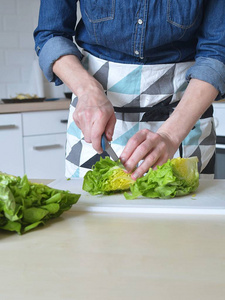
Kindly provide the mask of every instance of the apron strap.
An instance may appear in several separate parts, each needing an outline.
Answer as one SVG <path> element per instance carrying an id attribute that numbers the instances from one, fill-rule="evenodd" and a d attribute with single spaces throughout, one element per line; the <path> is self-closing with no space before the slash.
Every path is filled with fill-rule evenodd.
<path id="1" fill-rule="evenodd" d="M 127 114 L 134 113 L 144 113 L 140 122 L 160 121 L 164 121 L 168 119 L 170 115 L 173 111 L 179 102 L 180 101 L 178 101 L 171 103 L 170 102 L 172 98 L 172 96 L 170 96 L 170 97 L 151 107 L 125 107 L 127 106 L 120 107 L 114 106 L 114 111 L 120 113 L 129 113 Z M 208 118 L 213 116 L 213 106 L 211 105 L 203 114 L 200 119 L 203 119 Z"/>

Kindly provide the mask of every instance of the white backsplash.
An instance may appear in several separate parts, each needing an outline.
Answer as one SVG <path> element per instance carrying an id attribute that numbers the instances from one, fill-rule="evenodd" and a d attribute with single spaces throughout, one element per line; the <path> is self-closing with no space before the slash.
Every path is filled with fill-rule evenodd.
<path id="1" fill-rule="evenodd" d="M 3 98 L 13 97 L 18 93 L 31 93 L 35 84 L 31 79 L 33 76 L 33 64 L 36 58 L 36 54 L 34 50 L 33 32 L 37 25 L 40 0 L 0 0 L 0 99 Z M 49 83 L 43 76 L 43 83 L 44 95 L 49 98 L 56 97 L 64 97 L 64 92 L 69 90 L 63 85 L 55 87 L 54 83 Z"/>

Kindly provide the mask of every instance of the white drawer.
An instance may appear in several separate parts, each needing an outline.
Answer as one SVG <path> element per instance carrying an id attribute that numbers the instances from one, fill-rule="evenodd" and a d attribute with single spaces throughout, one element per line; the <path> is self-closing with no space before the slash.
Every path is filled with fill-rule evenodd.
<path id="1" fill-rule="evenodd" d="M 55 111 L 51 111 L 33 112 L 24 113 L 22 114 L 23 120 L 23 135 L 26 136 L 38 135 L 47 134 L 61 133 L 65 133 L 67 128 L 68 110 L 59 110 Z"/>
<path id="2" fill-rule="evenodd" d="M 225 136 L 225 103 L 215 103 L 214 105 L 213 103 L 214 111 L 214 116 L 216 131 L 217 136 Z"/>
<path id="3" fill-rule="evenodd" d="M 14 175 L 19 176 L 25 175 L 24 174 L 23 150 L 22 133 L 22 127 L 21 114 L 0 114 L 0 171 Z"/>
<path id="4" fill-rule="evenodd" d="M 63 134 L 45 135 L 40 136 L 36 136 L 24 137 L 24 143 L 25 165 L 25 172 L 29 178 L 38 179 L 36 178 L 45 179 L 53 179 L 63 177 L 65 176 L 65 149 L 66 135 L 64 132 Z"/>

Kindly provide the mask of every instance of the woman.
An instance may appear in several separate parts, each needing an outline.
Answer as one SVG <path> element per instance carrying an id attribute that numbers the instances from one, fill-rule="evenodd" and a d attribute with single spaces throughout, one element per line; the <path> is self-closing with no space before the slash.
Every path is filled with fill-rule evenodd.
<path id="1" fill-rule="evenodd" d="M 73 91 L 68 126 L 66 156 L 66 177 L 82 177 L 91 166 L 102 156 L 101 137 L 104 132 L 116 151 L 128 172 L 132 172 L 133 179 L 140 177 L 151 167 L 155 168 L 174 156 L 181 156 L 185 157 L 197 155 L 199 159 L 199 170 L 202 175 L 213 176 L 215 152 L 215 133 L 212 115 L 212 101 L 225 93 L 225 0 L 193 0 L 189 1 L 173 0 L 131 0 L 127 1 L 113 0 L 80 0 L 81 19 L 76 27 L 76 1 L 72 0 L 63 1 L 41 0 L 39 23 L 34 33 L 36 48 L 41 68 L 49 81 L 54 81 L 57 86 L 63 82 Z M 74 36 L 77 46 L 72 42 Z"/>

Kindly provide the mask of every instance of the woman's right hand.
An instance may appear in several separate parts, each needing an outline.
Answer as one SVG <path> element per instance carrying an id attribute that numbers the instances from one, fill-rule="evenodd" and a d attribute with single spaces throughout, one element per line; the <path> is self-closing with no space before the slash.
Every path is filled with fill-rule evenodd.
<path id="1" fill-rule="evenodd" d="M 53 71 L 69 88 L 78 98 L 78 102 L 73 117 L 76 124 L 81 130 L 84 136 L 85 141 L 92 144 L 93 148 L 99 153 L 102 153 L 101 140 L 101 135 L 105 132 L 107 139 L 111 142 L 116 120 L 114 109 L 111 103 L 107 98 L 104 92 L 102 85 L 92 76 L 86 71 L 77 57 L 73 55 L 65 55 L 56 60 L 53 65 Z"/>
<path id="2" fill-rule="evenodd" d="M 111 142 L 114 130 L 116 119 L 113 107 L 111 103 L 107 98 L 101 85 L 93 78 L 87 85 L 86 89 L 79 90 L 77 94 L 78 100 L 75 111 L 73 115 L 73 118 L 76 124 L 81 130 L 87 143 L 92 143 L 93 148 L 99 153 L 102 153 L 101 140 L 101 135 L 105 132 L 107 139 Z"/>

